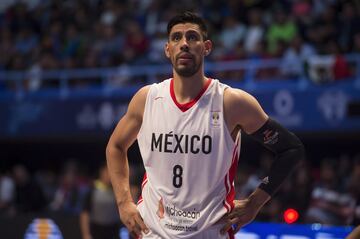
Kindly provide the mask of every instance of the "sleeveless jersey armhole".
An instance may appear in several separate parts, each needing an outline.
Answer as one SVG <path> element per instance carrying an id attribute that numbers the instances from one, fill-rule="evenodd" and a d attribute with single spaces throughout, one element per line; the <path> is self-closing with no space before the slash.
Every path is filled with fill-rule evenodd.
<path id="1" fill-rule="evenodd" d="M 241 128 L 239 128 L 235 135 L 235 138 L 233 138 L 233 134 L 236 132 L 230 131 L 230 130 L 226 122 L 225 117 L 225 105 L 224 101 L 225 91 L 231 87 L 225 84 L 221 83 L 223 88 L 223 92 L 222 107 L 223 110 L 222 111 L 224 122 L 224 129 L 226 137 L 226 138 L 230 139 L 233 144 L 236 144 L 238 136 L 239 137 L 241 137 Z"/>
<path id="2" fill-rule="evenodd" d="M 149 101 L 151 100 L 151 97 L 153 93 L 154 88 L 156 87 L 156 83 L 152 84 L 149 88 L 149 91 L 148 91 L 144 107 L 143 118 L 142 117 L 142 122 L 141 126 L 137 135 L 137 139 L 139 134 L 140 135 L 143 131 L 144 125 L 145 125 L 144 123 L 146 120 L 145 116 L 148 114 L 146 114 L 148 110 Z"/>

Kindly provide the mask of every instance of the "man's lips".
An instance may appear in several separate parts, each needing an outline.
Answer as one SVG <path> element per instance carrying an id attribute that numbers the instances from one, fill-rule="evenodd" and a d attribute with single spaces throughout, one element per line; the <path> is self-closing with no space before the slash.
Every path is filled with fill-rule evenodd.
<path id="1" fill-rule="evenodd" d="M 181 54 L 176 58 L 179 59 L 185 60 L 189 60 L 193 59 L 192 55 L 190 54 Z"/>
<path id="2" fill-rule="evenodd" d="M 188 54 L 182 54 L 178 56 L 177 59 L 180 64 L 182 63 L 186 63 L 192 61 L 193 59 L 192 55 Z"/>

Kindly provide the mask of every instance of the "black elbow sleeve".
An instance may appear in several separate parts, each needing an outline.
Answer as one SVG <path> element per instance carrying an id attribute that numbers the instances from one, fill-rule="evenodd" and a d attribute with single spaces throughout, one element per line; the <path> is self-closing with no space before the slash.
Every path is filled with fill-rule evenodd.
<path id="1" fill-rule="evenodd" d="M 265 177 L 259 187 L 270 195 L 272 195 L 278 190 L 281 185 L 297 166 L 301 160 L 305 158 L 305 152 L 304 147 L 299 138 L 289 131 L 282 126 L 274 120 L 269 118 L 269 119 L 261 128 L 251 135 L 253 138 L 275 154 L 275 160 L 272 164 L 269 172 L 267 177 Z"/>

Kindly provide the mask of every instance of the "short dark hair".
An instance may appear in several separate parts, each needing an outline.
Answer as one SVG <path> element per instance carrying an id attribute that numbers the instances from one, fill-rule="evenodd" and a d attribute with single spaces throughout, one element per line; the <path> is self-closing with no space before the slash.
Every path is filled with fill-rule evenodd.
<path id="1" fill-rule="evenodd" d="M 189 11 L 186 11 L 176 15 L 172 18 L 170 20 L 167 26 L 167 33 L 169 37 L 171 30 L 173 26 L 179 24 L 192 23 L 198 25 L 202 33 L 203 39 L 206 40 L 208 39 L 208 30 L 205 21 L 198 15 L 194 13 Z"/>

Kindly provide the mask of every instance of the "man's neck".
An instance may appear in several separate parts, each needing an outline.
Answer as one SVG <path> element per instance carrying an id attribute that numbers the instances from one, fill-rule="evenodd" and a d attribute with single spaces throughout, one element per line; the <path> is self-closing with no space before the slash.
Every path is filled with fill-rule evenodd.
<path id="1" fill-rule="evenodd" d="M 208 80 L 209 79 L 202 74 L 200 75 L 196 75 L 189 77 L 182 77 L 175 74 L 174 75 L 173 79 L 174 81 L 174 91 L 176 98 L 179 103 L 185 103 L 189 102 L 198 96 L 199 92 L 204 88 Z"/>

